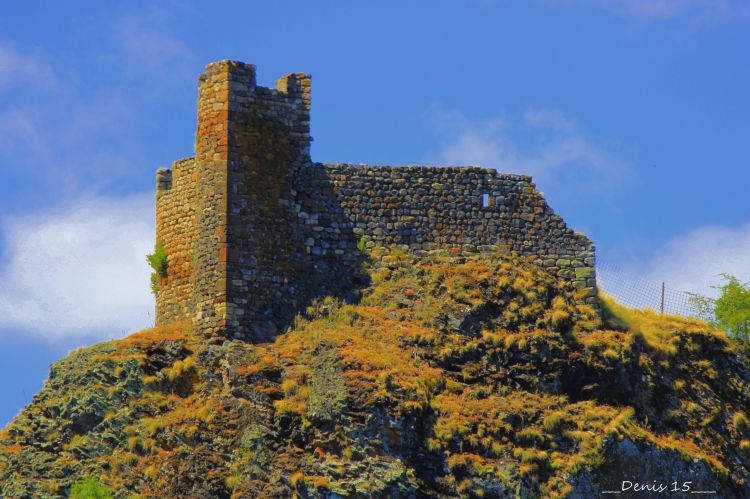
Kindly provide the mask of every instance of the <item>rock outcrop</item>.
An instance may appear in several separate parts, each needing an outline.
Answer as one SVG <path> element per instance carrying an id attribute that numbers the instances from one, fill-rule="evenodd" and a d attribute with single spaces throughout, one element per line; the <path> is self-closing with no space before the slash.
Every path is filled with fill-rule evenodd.
<path id="1" fill-rule="evenodd" d="M 188 323 L 175 323 L 78 350 L 53 365 L 45 387 L 11 424 L 0 432 L 0 497 L 65 497 L 73 484 L 95 477 L 115 497 L 455 497 L 605 497 L 604 492 L 631 486 L 619 497 L 640 497 L 633 484 L 681 488 L 671 497 L 693 497 L 691 491 L 715 491 L 707 497 L 750 498 L 750 388 L 750 361 L 736 344 L 699 321 L 624 309 L 603 297 L 604 319 L 575 295 L 576 289 L 527 261 L 496 255 L 419 257 L 397 251 L 381 255 L 377 249 L 362 271 L 371 280 L 345 302 L 328 296 L 313 303 L 275 342 L 255 344 L 195 334 Z"/>

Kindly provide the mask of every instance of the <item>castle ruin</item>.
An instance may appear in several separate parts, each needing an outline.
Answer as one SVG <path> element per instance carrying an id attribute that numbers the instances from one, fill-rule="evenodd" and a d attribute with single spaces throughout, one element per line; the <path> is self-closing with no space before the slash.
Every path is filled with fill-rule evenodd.
<path id="1" fill-rule="evenodd" d="M 198 113 L 195 156 L 174 162 L 171 169 L 157 170 L 156 238 L 168 255 L 167 275 L 160 277 L 156 298 L 157 324 L 190 319 L 201 333 L 264 342 L 286 327 L 304 304 L 317 295 L 344 293 L 356 285 L 363 258 L 362 247 L 399 245 L 416 252 L 438 250 L 466 253 L 504 250 L 528 256 L 558 276 L 588 290 L 588 300 L 593 301 L 595 287 L 593 242 L 572 230 L 550 208 L 527 176 L 497 173 L 494 169 L 473 167 L 377 166 L 314 163 L 310 157 L 310 75 L 294 73 L 283 76 L 273 89 L 256 86 L 255 66 L 233 61 L 210 63 L 199 79 Z"/>

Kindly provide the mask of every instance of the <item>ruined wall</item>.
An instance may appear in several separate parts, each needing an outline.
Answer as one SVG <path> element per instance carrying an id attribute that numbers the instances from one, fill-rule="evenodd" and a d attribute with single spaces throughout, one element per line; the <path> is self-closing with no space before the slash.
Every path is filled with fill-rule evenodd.
<path id="1" fill-rule="evenodd" d="M 297 211 L 307 253 L 313 257 L 334 256 L 341 259 L 356 254 L 356 244 L 363 235 L 368 245 L 407 245 L 414 250 L 430 250 L 443 249 L 463 252 L 502 251 L 536 257 L 536 262 L 560 277 L 575 281 L 578 287 L 594 289 L 594 245 L 588 238 L 569 229 L 561 218 L 555 214 L 534 186 L 530 177 L 499 173 L 494 170 L 474 167 L 378 166 L 315 164 L 299 171 L 295 183 Z"/>
<path id="2" fill-rule="evenodd" d="M 530 256 L 555 274 L 589 290 L 588 301 L 594 301 L 594 246 L 586 237 L 567 228 L 526 176 L 499 174 L 495 170 L 472 167 L 372 166 L 311 163 L 309 153 L 310 78 L 302 73 L 283 76 L 273 90 L 256 86 L 254 66 L 228 60 L 208 65 L 199 79 L 198 120 L 195 158 L 176 162 L 172 171 L 160 170 L 157 175 L 157 237 L 169 254 L 168 273 L 157 296 L 157 322 L 192 318 L 200 332 L 263 341 L 284 329 L 309 300 L 317 296 L 346 293 L 358 285 L 363 257 L 358 244 L 407 247 L 414 251 L 447 250 L 459 252 L 506 251 Z"/>
<path id="3" fill-rule="evenodd" d="M 195 221 L 196 173 L 194 158 L 187 158 L 173 162 L 172 169 L 161 169 L 157 171 L 156 208 L 156 239 L 164 248 L 168 256 L 166 277 L 160 278 L 156 295 L 156 323 L 161 324 L 184 319 L 191 315 L 190 307 L 193 292 L 192 279 L 193 266 L 192 257 L 192 244 L 194 240 Z"/>

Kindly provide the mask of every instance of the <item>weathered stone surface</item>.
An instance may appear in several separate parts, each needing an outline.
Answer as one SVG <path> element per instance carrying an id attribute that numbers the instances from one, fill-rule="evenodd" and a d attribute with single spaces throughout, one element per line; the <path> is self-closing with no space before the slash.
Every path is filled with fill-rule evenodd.
<path id="1" fill-rule="evenodd" d="M 683 458 L 678 452 L 671 450 L 659 449 L 652 445 L 641 443 L 637 444 L 628 438 L 620 440 L 612 439 L 603 454 L 603 464 L 595 470 L 583 472 L 568 478 L 568 482 L 574 486 L 568 497 L 572 499 L 586 499 L 594 497 L 603 497 L 605 493 L 619 492 L 618 496 L 623 497 L 655 496 L 664 495 L 679 497 L 689 497 L 696 494 L 712 497 L 747 497 L 750 493 L 750 486 L 745 485 L 743 490 L 733 490 L 730 485 L 722 482 L 704 461 Z"/>

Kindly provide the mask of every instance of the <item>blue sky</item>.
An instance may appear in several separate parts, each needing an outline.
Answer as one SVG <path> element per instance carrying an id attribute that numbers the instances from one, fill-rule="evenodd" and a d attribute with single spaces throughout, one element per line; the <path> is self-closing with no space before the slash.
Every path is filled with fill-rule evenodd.
<path id="1" fill-rule="evenodd" d="M 0 426 L 10 420 L 41 386 L 50 362 L 78 346 L 123 335 L 149 325 L 153 315 L 145 256 L 153 244 L 154 170 L 193 153 L 198 75 L 209 61 L 235 59 L 257 64 L 260 85 L 269 85 L 287 71 L 312 73 L 312 155 L 316 161 L 382 164 L 474 164 L 532 175 L 554 209 L 573 227 L 594 239 L 600 261 L 623 267 L 646 281 L 665 281 L 673 288 L 710 293 L 720 271 L 750 279 L 750 214 L 743 206 L 750 177 L 750 69 L 745 56 L 750 43 L 750 5 L 741 0 L 530 0 L 400 1 L 388 2 L 217 2 L 209 9 L 204 2 L 15 2 L 4 6 L 0 26 L 0 341 Z"/>

